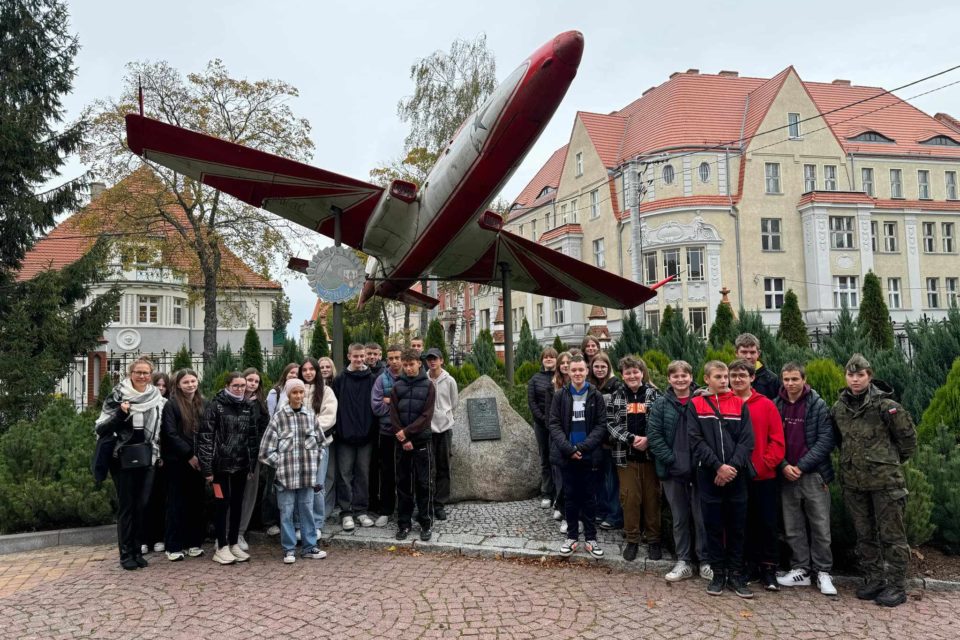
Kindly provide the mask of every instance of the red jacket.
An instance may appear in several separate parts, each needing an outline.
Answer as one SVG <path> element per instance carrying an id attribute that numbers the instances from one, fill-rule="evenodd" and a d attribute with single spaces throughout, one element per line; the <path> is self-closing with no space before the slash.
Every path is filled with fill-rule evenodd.
<path id="1" fill-rule="evenodd" d="M 778 466 L 785 456 L 785 437 L 781 417 L 774 403 L 762 394 L 754 389 L 751 396 L 745 401 L 750 414 L 754 437 L 754 446 L 751 456 L 751 461 L 757 473 L 754 480 L 769 480 L 775 478 Z"/>

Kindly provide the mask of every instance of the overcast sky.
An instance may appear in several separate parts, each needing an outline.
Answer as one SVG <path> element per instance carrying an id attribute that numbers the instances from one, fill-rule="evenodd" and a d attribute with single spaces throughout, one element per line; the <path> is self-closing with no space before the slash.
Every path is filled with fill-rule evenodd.
<path id="1" fill-rule="evenodd" d="M 97 97 L 118 96 L 125 63 L 134 60 L 165 60 L 184 73 L 201 70 L 210 59 L 221 58 L 234 77 L 283 79 L 300 89 L 300 97 L 290 103 L 294 112 L 312 123 L 316 166 L 365 180 L 371 167 L 400 155 L 407 127 L 396 117 L 397 100 L 412 93 L 409 66 L 435 50 L 448 50 L 452 40 L 486 34 L 501 80 L 532 51 L 558 33 L 574 28 L 584 33 L 585 47 L 579 73 L 553 119 L 502 195 L 511 201 L 554 150 L 567 142 L 576 110 L 607 112 L 621 108 L 675 72 L 697 67 L 703 74 L 736 69 L 742 76 L 769 77 L 792 64 L 804 80 L 828 82 L 836 78 L 891 89 L 960 63 L 960 50 L 952 34 L 960 22 L 960 4 L 952 2 L 914 4 L 900 1 L 775 3 L 766 1 L 607 2 L 598 0 L 535 2 L 488 0 L 481 2 L 327 2 L 284 0 L 169 0 L 144 4 L 115 0 L 70 1 L 71 27 L 81 42 L 74 93 L 65 100 L 72 118 Z M 311 311 L 316 299 L 303 278 L 281 277 L 293 305 L 292 334 Z M 960 118 L 960 83 L 910 101 L 930 115 L 942 110 Z M 897 93 L 903 99 L 960 80 L 960 70 Z M 83 170 L 76 159 L 67 170 L 68 176 Z"/>

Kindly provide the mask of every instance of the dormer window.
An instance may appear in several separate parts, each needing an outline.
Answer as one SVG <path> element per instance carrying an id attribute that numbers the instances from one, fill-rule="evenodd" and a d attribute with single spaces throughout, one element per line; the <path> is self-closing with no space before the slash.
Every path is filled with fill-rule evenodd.
<path id="1" fill-rule="evenodd" d="M 960 146 L 960 142 L 957 141 L 945 135 L 937 135 L 927 140 L 922 141 L 919 143 L 925 145 L 946 146 Z"/>
<path id="2" fill-rule="evenodd" d="M 874 143 L 894 143 L 895 141 L 875 131 L 866 131 L 858 135 L 847 139 L 851 141 Z"/>
<path id="3" fill-rule="evenodd" d="M 542 197 L 550 193 L 554 190 L 550 185 L 543 187 L 543 188 L 539 193 L 537 197 L 538 198 Z"/>

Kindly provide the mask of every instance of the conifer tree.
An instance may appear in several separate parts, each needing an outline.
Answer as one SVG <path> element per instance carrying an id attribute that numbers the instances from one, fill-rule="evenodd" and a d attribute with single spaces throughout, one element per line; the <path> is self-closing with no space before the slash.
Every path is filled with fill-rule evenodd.
<path id="1" fill-rule="evenodd" d="M 436 348 L 440 350 L 444 363 L 449 363 L 448 353 L 444 336 L 443 328 L 439 320 L 436 318 L 430 321 L 424 343 L 424 349 Z"/>
<path id="2" fill-rule="evenodd" d="M 667 330 L 670 325 L 671 327 L 673 316 L 676 314 L 672 306 L 668 304 L 665 308 L 661 320 L 659 333 L 662 337 Z"/>
<path id="3" fill-rule="evenodd" d="M 708 340 L 711 346 L 716 349 L 722 348 L 725 343 L 729 342 L 732 344 L 736 336 L 733 332 L 734 317 L 730 303 L 720 302 L 716 309 L 715 318 L 714 322 L 709 331 Z"/>
<path id="4" fill-rule="evenodd" d="M 858 317 L 858 323 L 861 334 L 865 337 L 871 346 L 878 350 L 885 350 L 893 348 L 893 328 L 890 320 L 889 311 L 884 299 L 879 278 L 871 270 L 865 275 L 862 296 Z"/>
<path id="5" fill-rule="evenodd" d="M 480 331 L 477 338 L 474 343 L 471 353 L 468 360 L 476 369 L 482 375 L 487 375 L 493 377 L 497 371 L 497 358 L 492 336 L 489 330 L 485 329 Z"/>
<path id="6" fill-rule="evenodd" d="M 943 425 L 956 436 L 960 433 L 960 358 L 956 358 L 944 385 L 937 389 L 928 407 L 923 413 L 918 429 L 918 439 L 921 443 L 930 441 L 936 433 L 938 426 Z"/>
<path id="7" fill-rule="evenodd" d="M 539 369 L 541 347 L 539 343 L 533 335 L 526 318 L 523 318 L 521 325 L 520 337 L 517 346 L 516 351 L 515 364 L 517 368 L 527 362 L 535 364 Z"/>
<path id="8" fill-rule="evenodd" d="M 558 352 L 558 354 L 563 352 L 567 350 L 567 346 L 561 341 L 559 335 L 556 335 L 552 344 L 554 349 Z"/>
<path id="9" fill-rule="evenodd" d="M 263 356 L 261 344 L 256 330 L 251 323 L 246 333 L 241 358 L 241 369 L 254 368 L 263 373 Z"/>
<path id="10" fill-rule="evenodd" d="M 804 348 L 809 347 L 809 339 L 806 326 L 804 322 L 800 311 L 797 297 L 791 288 L 785 294 L 783 305 L 781 309 L 780 326 L 777 334 L 777 338 L 787 343 Z"/>
<path id="11" fill-rule="evenodd" d="M 328 357 L 330 352 L 326 333 L 322 322 L 314 322 L 314 326 L 308 351 L 310 356 L 316 359 L 323 357 Z"/>
<path id="12" fill-rule="evenodd" d="M 172 371 L 175 372 L 181 369 L 192 369 L 192 359 L 191 354 L 184 342 L 173 358 Z"/>

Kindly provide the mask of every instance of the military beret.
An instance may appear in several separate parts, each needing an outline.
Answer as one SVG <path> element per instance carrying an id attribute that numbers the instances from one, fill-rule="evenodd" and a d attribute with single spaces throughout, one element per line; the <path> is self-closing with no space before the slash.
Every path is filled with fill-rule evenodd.
<path id="1" fill-rule="evenodd" d="M 869 362 L 861 353 L 854 353 L 845 366 L 845 371 L 848 373 L 854 373 L 865 370 L 872 370 L 871 364 Z"/>

